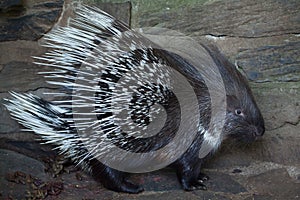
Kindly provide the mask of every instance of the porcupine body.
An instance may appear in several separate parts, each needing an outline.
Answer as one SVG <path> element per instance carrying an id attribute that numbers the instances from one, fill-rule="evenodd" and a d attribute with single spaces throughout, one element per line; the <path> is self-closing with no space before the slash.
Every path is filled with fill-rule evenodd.
<path id="1" fill-rule="evenodd" d="M 204 134 L 209 134 L 208 128 L 211 117 L 211 106 L 210 95 L 204 79 L 196 74 L 195 67 L 179 55 L 162 49 L 154 48 L 150 41 L 131 31 L 123 24 L 107 14 L 98 9 L 79 6 L 75 12 L 77 16 L 69 26 L 59 28 L 46 36 L 47 46 L 54 50 L 39 59 L 39 64 L 53 67 L 53 71 L 45 73 L 51 84 L 65 87 L 70 92 L 66 93 L 56 93 L 57 96 L 71 96 L 71 99 L 61 102 L 48 102 L 34 95 L 11 93 L 13 98 L 8 100 L 7 107 L 14 118 L 27 128 L 40 135 L 46 142 L 55 145 L 64 154 L 87 171 L 107 188 L 116 191 L 131 193 L 141 192 L 143 188 L 127 180 L 125 173 L 107 166 L 96 158 L 97 152 L 91 152 L 90 148 L 110 149 L 111 145 L 97 147 L 97 130 L 94 134 L 92 139 L 87 141 L 78 132 L 89 129 L 96 130 L 100 127 L 106 138 L 110 139 L 112 144 L 130 152 L 141 153 L 157 150 L 167 145 L 174 137 L 180 123 L 180 117 L 179 101 L 171 89 L 165 86 L 171 81 L 167 70 L 163 70 L 163 66 L 167 65 L 184 75 L 193 88 L 199 104 L 200 116 L 203 129 L 199 130 L 189 147 L 181 157 L 171 164 L 176 170 L 179 181 L 185 190 L 204 189 L 205 185 L 201 182 L 202 175 L 200 171 L 204 158 L 209 154 L 214 152 L 225 138 L 229 137 L 248 142 L 253 141 L 264 134 L 264 122 L 246 80 L 234 66 L 214 47 L 205 47 L 205 57 L 210 57 L 219 70 L 225 86 L 227 103 L 225 124 L 217 138 L 213 142 Z M 144 138 L 135 137 L 134 134 L 127 134 L 118 127 L 118 118 L 112 112 L 123 108 L 114 108 L 117 100 L 121 104 L 129 102 L 128 111 L 130 115 L 130 120 L 142 127 L 147 125 L 152 121 L 149 114 L 151 107 L 155 104 L 160 104 L 168 114 L 164 126 L 157 135 Z M 205 142 L 212 143 L 213 147 L 204 157 L 199 158 L 201 148 Z M 141 82 L 132 93 L 127 92 L 132 88 L 124 88 L 132 79 Z M 116 96 L 112 95 L 116 87 L 121 87 L 121 93 Z M 124 81 L 125 85 L 119 84 L 123 77 L 127 77 L 130 72 L 129 79 Z M 78 108 L 83 108 L 85 112 L 76 112 Z M 150 77 L 155 76 L 155 84 Z M 192 112 L 190 120 L 194 120 Z M 98 70 L 102 73 L 93 73 Z M 76 115 L 78 120 L 73 120 Z M 84 119 L 79 118 L 82 114 Z M 95 111 L 88 108 L 92 107 Z"/>

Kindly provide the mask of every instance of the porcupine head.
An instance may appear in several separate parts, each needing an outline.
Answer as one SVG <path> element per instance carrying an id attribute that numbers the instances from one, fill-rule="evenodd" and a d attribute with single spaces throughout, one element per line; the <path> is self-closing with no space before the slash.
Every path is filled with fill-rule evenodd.
<path id="1" fill-rule="evenodd" d="M 188 165 L 195 165 L 194 156 L 203 158 L 216 149 L 224 139 L 230 136 L 239 140 L 249 142 L 253 141 L 264 133 L 264 122 L 246 80 L 226 58 L 214 47 L 197 47 L 197 54 L 193 55 L 190 50 L 175 51 L 179 46 L 160 47 L 142 36 L 131 31 L 124 25 L 100 10 L 81 6 L 76 11 L 78 16 L 71 21 L 69 26 L 56 29 L 45 37 L 48 42 L 44 44 L 52 50 L 43 57 L 39 58 L 37 64 L 53 67 L 53 71 L 44 73 L 51 84 L 63 87 L 72 92 L 72 99 L 50 103 L 30 94 L 22 95 L 12 93 L 13 98 L 7 106 L 13 117 L 26 127 L 40 135 L 47 141 L 57 146 L 60 151 L 70 157 L 75 163 L 80 164 L 92 171 L 96 168 L 91 166 L 93 162 L 101 169 L 102 181 L 105 187 L 118 191 L 134 193 L 141 191 L 139 187 L 125 181 L 120 173 L 95 161 L 94 157 L 101 157 L 107 151 L 117 146 L 118 152 L 109 157 L 116 160 L 121 157 L 122 165 L 129 165 L 129 172 L 139 169 L 149 171 L 160 168 L 176 161 L 178 166 Z M 160 114 L 152 119 L 149 111 L 160 113 L 161 107 L 166 113 L 167 119 L 163 120 L 161 128 L 156 136 L 151 135 L 146 138 L 140 138 L 135 135 L 147 130 L 147 125 L 161 120 Z M 185 190 L 190 190 L 198 186 L 194 179 L 200 174 L 198 169 L 187 175 L 179 172 L 179 178 Z M 138 153 L 143 153 L 144 158 L 127 160 L 128 152 L 134 153 L 132 159 Z M 70 92 L 57 92 L 53 94 L 62 97 L 69 97 Z M 184 146 L 182 154 L 174 147 Z M 150 107 L 157 104 L 162 105 L 155 110 Z M 136 86 L 128 86 L 132 81 L 137 82 Z M 152 168 L 148 166 L 156 162 L 157 166 Z M 197 66 L 201 67 L 203 73 L 199 73 Z M 155 157 L 155 152 L 161 150 L 160 154 Z M 169 142 L 175 142 L 168 148 Z M 120 125 L 128 131 L 121 130 Z M 217 98 L 221 93 L 223 98 Z M 160 164 L 168 159 L 167 163 Z M 108 139 L 110 143 L 104 143 Z M 80 68 L 75 66 L 85 66 Z M 122 118 L 117 116 L 127 116 Z M 134 167 L 139 164 L 139 168 Z"/>

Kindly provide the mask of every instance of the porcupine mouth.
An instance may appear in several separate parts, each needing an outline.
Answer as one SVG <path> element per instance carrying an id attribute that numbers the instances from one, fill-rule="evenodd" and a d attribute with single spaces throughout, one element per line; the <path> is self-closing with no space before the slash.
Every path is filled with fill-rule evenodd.
<path id="1" fill-rule="evenodd" d="M 262 136 L 261 135 L 257 135 L 256 131 L 250 130 L 246 131 L 248 130 L 234 134 L 228 135 L 232 138 L 239 143 L 240 142 L 242 142 L 244 144 L 248 144 L 261 140 Z"/>

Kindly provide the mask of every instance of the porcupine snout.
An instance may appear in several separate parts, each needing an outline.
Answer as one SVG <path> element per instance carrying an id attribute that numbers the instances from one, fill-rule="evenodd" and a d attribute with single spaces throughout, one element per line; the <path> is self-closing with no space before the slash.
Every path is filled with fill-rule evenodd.
<path id="1" fill-rule="evenodd" d="M 251 125 L 250 129 L 249 129 L 251 132 L 253 139 L 256 140 L 260 138 L 264 135 L 265 129 L 266 128 L 262 125 L 263 126 L 259 126 Z"/>

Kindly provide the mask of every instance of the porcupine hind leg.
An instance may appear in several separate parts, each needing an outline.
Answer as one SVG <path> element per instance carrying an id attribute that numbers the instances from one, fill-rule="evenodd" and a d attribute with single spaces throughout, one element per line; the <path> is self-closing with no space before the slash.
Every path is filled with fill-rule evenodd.
<path id="1" fill-rule="evenodd" d="M 111 168 L 103 164 L 96 159 L 91 159 L 90 162 L 91 173 L 95 180 L 102 183 L 105 188 L 110 189 L 117 192 L 134 193 L 139 193 L 143 191 L 144 190 L 142 186 L 134 184 L 126 180 L 125 173 Z"/>

